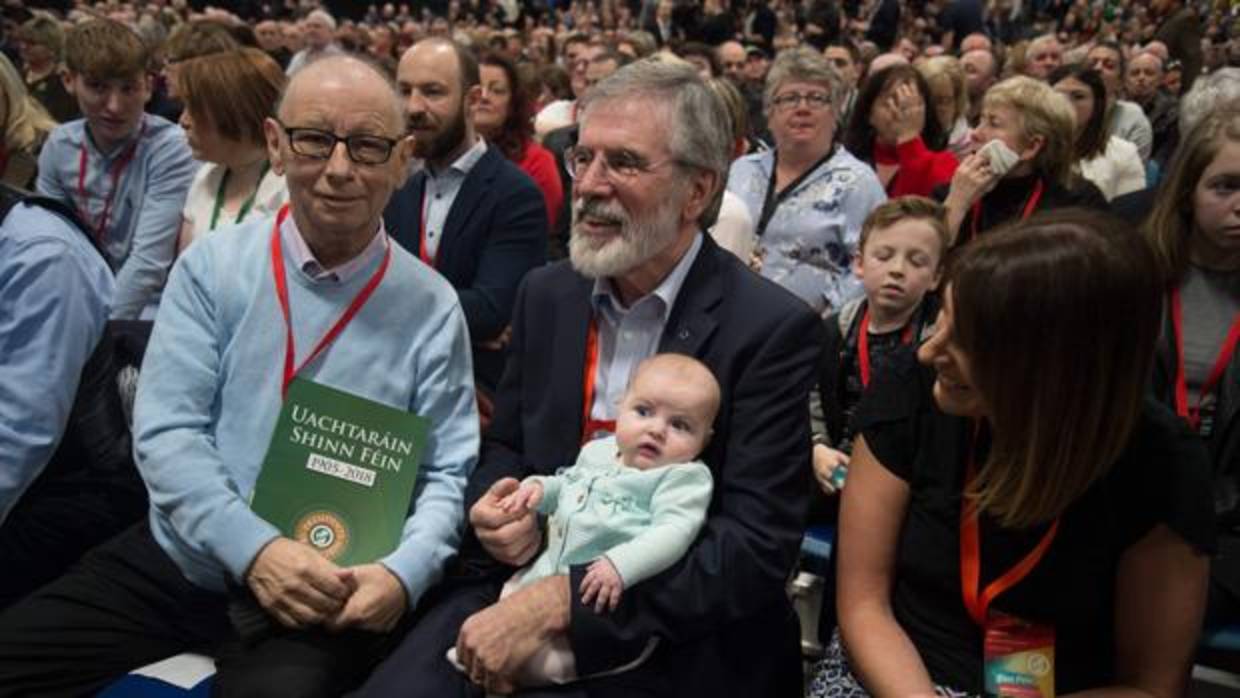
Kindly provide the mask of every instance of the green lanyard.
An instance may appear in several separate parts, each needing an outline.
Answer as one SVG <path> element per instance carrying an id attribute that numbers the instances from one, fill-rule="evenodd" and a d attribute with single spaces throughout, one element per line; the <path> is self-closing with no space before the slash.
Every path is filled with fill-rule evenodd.
<path id="1" fill-rule="evenodd" d="M 225 193 L 231 171 L 226 168 L 218 186 L 213 213 L 209 230 L 215 230 L 223 205 Z M 264 162 L 253 191 L 243 203 L 238 213 L 234 223 L 241 223 L 252 207 L 263 179 L 269 168 L 269 162 Z"/>

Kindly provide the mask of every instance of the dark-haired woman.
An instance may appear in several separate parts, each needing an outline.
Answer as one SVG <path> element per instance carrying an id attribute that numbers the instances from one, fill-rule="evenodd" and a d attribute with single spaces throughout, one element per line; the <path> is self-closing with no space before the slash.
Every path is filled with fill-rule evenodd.
<path id="1" fill-rule="evenodd" d="M 563 186 L 553 155 L 548 150 L 532 140 L 533 129 L 531 115 L 529 91 L 519 78 L 514 65 L 508 58 L 497 53 L 487 53 L 479 61 L 482 96 L 474 112 L 475 126 L 486 139 L 497 147 L 533 180 L 543 194 L 547 210 L 550 230 L 554 230 L 564 195 Z"/>
<path id="2" fill-rule="evenodd" d="M 921 74 L 909 64 L 898 64 L 883 69 L 868 77 L 861 89 L 843 141 L 846 148 L 855 156 L 873 167 L 889 196 L 916 195 L 929 196 L 935 188 L 949 182 L 958 165 L 956 156 L 945 150 L 947 136 L 932 106 L 930 89 Z"/>
<path id="3" fill-rule="evenodd" d="M 1008 671 L 1038 684 L 1042 696 L 1102 689 L 1106 695 L 1181 695 L 1186 686 L 1205 605 L 1209 556 L 1214 546 L 1207 457 L 1203 445 L 1171 411 L 1144 396 L 1159 330 L 1163 294 L 1153 253 L 1114 219 L 1092 212 L 1073 210 L 1036 217 L 968 244 L 948 270 L 943 306 L 932 337 L 912 356 L 876 378 L 857 413 L 858 433 L 841 508 L 837 596 L 840 630 L 816 675 L 813 696 L 919 696 L 1000 693 L 992 681 Z"/>
<path id="4" fill-rule="evenodd" d="M 1075 171 L 1095 185 L 1107 200 L 1145 188 L 1146 177 L 1137 146 L 1117 136 L 1109 136 L 1106 124 L 1106 90 L 1100 74 L 1094 69 L 1078 64 L 1064 65 L 1052 72 L 1049 81 L 1055 90 L 1067 98 L 1075 113 Z"/>

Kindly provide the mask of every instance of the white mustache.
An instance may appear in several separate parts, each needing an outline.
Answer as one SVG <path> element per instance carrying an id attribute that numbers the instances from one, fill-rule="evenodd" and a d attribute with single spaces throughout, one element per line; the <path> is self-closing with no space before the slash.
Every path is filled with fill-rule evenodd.
<path id="1" fill-rule="evenodd" d="M 584 216 L 600 219 L 609 224 L 628 224 L 628 219 L 623 210 L 618 204 L 608 204 L 598 199 L 592 198 L 581 200 L 574 205 L 573 212 L 573 220 L 579 220 Z"/>

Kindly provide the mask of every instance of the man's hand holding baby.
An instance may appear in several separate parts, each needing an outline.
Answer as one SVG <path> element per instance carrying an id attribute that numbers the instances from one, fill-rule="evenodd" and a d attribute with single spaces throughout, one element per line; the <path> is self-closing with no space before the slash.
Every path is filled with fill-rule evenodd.
<path id="1" fill-rule="evenodd" d="M 524 513 L 536 510 L 544 495 L 544 489 L 538 481 L 526 479 L 517 489 L 506 496 L 500 501 L 500 505 L 507 514 Z"/>
<path id="2" fill-rule="evenodd" d="M 503 504 L 505 499 L 519 491 L 520 484 L 515 478 L 503 478 L 495 483 L 469 510 L 470 523 L 483 547 L 497 560 L 507 565 L 520 566 L 529 562 L 537 553 L 541 545 L 542 535 L 538 526 L 537 513 L 532 509 L 506 511 Z"/>

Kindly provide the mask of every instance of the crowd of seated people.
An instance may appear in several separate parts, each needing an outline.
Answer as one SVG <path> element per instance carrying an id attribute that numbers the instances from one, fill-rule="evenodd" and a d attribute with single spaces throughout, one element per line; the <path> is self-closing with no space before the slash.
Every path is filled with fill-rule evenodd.
<path id="1" fill-rule="evenodd" d="M 978 2 L 974 0 L 646 0 L 224 3 L 203 9 L 159 1 L 80 0 L 3 7 L 0 42 L 0 696 L 92 696 L 135 669 L 192 650 L 213 660 L 212 692 L 224 696 L 965 696 L 1002 694 L 1014 680 L 1029 694 L 1185 695 L 1203 636 L 1240 624 L 1240 11 L 1212 0 Z M 357 560 L 336 555 L 376 529 L 322 526 L 323 507 L 292 486 L 279 493 L 319 523 L 287 527 L 255 495 L 279 460 L 276 440 L 308 395 L 342 393 L 330 406 L 366 426 L 380 411 L 421 417 L 416 475 L 392 507 L 375 487 L 365 507 L 394 521 L 385 552 Z M 787 589 L 812 524 L 835 530 L 812 658 Z M 306 464 L 308 478 L 363 478 L 373 466 L 341 453 Z"/>

